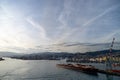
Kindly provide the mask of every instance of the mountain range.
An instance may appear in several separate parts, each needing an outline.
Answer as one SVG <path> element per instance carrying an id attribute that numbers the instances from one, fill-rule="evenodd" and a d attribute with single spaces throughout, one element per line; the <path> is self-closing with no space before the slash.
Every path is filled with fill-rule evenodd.
<path id="1" fill-rule="evenodd" d="M 29 54 L 15 55 L 15 54 L 8 57 L 10 57 L 19 59 L 30 60 L 50 60 L 63 59 L 68 58 L 79 57 L 83 57 L 83 56 L 87 58 L 90 57 L 91 57 L 106 56 L 109 52 L 109 50 L 103 50 L 99 51 L 90 52 L 82 53 L 77 52 L 79 53 L 75 53 L 61 52 L 50 52 L 36 53 Z M 111 55 L 115 56 L 117 56 L 115 55 L 120 56 L 120 50 L 112 50 L 112 51 Z"/>

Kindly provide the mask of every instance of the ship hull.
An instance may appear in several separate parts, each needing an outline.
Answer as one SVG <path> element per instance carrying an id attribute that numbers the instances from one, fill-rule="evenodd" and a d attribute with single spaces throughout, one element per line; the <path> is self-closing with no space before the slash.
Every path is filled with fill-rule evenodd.
<path id="1" fill-rule="evenodd" d="M 87 66 L 86 68 L 86 65 L 79 65 L 75 66 L 77 65 L 64 64 L 57 64 L 57 66 L 67 69 L 72 70 L 83 72 L 88 74 L 97 75 L 97 69 L 89 66 L 90 67 Z"/>

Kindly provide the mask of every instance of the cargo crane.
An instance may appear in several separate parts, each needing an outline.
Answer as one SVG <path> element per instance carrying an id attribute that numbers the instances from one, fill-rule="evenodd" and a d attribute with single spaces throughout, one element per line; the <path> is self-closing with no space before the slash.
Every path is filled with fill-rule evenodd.
<path id="1" fill-rule="evenodd" d="M 111 56 L 113 46 L 115 39 L 114 37 L 112 43 L 113 44 L 111 44 L 109 53 L 107 53 L 106 58 L 106 70 L 109 70 L 107 71 L 112 70 L 112 54 Z"/>
<path id="2" fill-rule="evenodd" d="M 109 53 L 107 54 L 106 59 L 106 71 L 118 73 L 120 73 L 120 70 L 114 69 L 113 64 L 114 64 L 113 60 L 113 56 L 111 55 L 113 46 L 115 39 L 114 37 L 112 43 L 113 44 L 111 44 Z"/>

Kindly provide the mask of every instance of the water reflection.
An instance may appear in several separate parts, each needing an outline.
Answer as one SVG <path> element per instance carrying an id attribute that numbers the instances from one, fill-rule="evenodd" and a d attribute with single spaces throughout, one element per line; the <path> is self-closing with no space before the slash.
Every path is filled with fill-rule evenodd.
<path id="1" fill-rule="evenodd" d="M 19 78 L 20 74 L 21 76 L 25 74 L 29 67 L 27 67 L 26 61 L 18 60 L 7 58 L 5 58 L 5 61 L 1 61 L 0 64 L 0 79 L 3 80 L 9 80 L 7 79 L 12 80 L 17 80 L 15 79 Z"/>
<path id="2" fill-rule="evenodd" d="M 113 76 L 111 75 L 106 75 L 107 80 L 113 80 Z"/>

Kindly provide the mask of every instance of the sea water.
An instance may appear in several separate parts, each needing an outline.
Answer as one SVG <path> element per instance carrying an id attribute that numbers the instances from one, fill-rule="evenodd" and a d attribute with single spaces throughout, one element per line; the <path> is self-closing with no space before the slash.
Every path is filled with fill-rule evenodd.
<path id="1" fill-rule="evenodd" d="M 56 64 L 61 63 L 60 61 L 50 60 L 25 60 L 13 59 L 7 58 L 3 61 L 0 61 L 0 80 L 120 80 L 120 76 L 112 76 L 98 73 L 100 74 L 96 75 L 91 75 L 80 72 L 78 72 L 62 68 L 56 66 Z M 106 69 L 105 68 L 104 64 L 96 63 L 88 63 L 102 69 Z"/>

